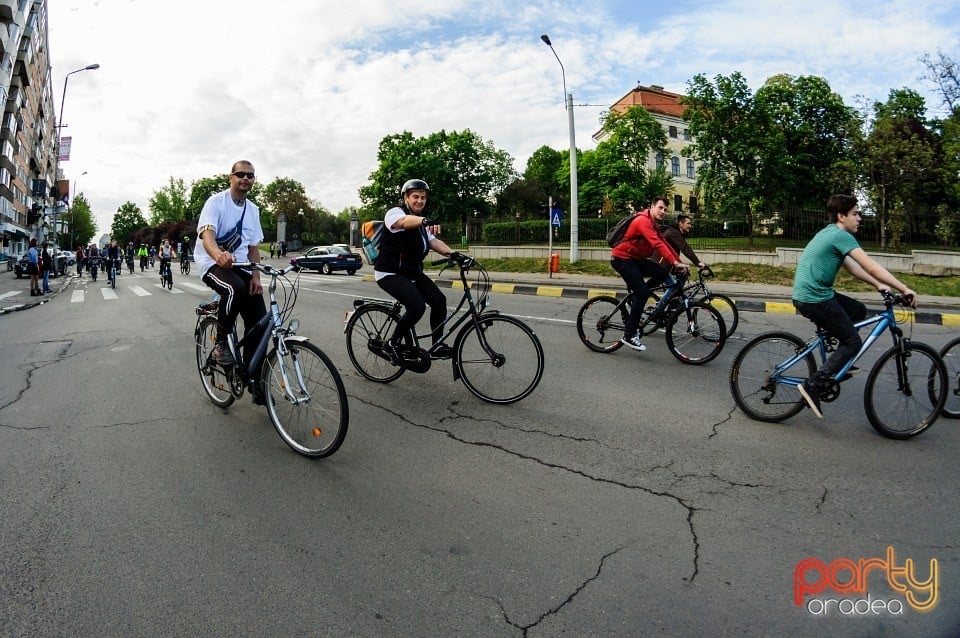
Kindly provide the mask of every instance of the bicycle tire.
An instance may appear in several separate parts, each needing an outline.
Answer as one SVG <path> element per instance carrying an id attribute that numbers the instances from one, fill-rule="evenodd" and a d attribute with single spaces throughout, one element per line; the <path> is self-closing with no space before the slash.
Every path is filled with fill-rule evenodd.
<path id="1" fill-rule="evenodd" d="M 948 377 L 948 384 L 947 396 L 942 411 L 943 417 L 954 419 L 960 418 L 960 336 L 945 345 L 939 352 L 946 368 Z"/>
<path id="2" fill-rule="evenodd" d="M 723 319 L 727 338 L 735 332 L 739 322 L 739 312 L 735 303 L 731 298 L 725 295 L 712 293 L 704 296 L 697 300 L 711 306 L 718 311 Z"/>
<path id="3" fill-rule="evenodd" d="M 865 384 L 864 395 L 864 406 L 868 419 L 876 431 L 888 438 L 901 440 L 913 437 L 929 428 L 939 417 L 947 396 L 947 372 L 939 353 L 929 345 L 913 341 L 902 344 L 904 353 L 896 345 L 883 353 L 871 369 Z M 904 379 L 909 390 L 904 392 Z"/>
<path id="4" fill-rule="evenodd" d="M 730 389 L 736 404 L 746 415 L 755 420 L 774 423 L 781 422 L 799 413 L 807 405 L 795 385 L 780 383 L 771 379 L 771 375 L 777 366 L 794 356 L 807 345 L 798 336 L 785 332 L 769 332 L 759 335 L 745 345 L 733 360 L 729 376 Z M 809 353 L 789 368 L 781 371 L 780 375 L 802 379 L 810 378 L 817 369 L 813 355 Z"/>
<path id="5" fill-rule="evenodd" d="M 619 349 L 623 345 L 620 339 L 623 335 L 624 327 L 628 316 L 626 303 L 620 307 L 617 316 L 617 306 L 620 302 L 612 296 L 597 296 L 587 301 L 579 310 L 576 323 L 578 335 L 582 343 L 590 349 L 597 352 L 611 353 Z"/>
<path id="6" fill-rule="evenodd" d="M 463 327 L 458 334 L 454 347 L 456 364 L 462 383 L 476 396 L 490 403 L 507 404 L 521 400 L 533 392 L 541 380 L 544 368 L 544 355 L 542 346 L 537 336 L 526 324 L 515 318 L 503 315 L 486 315 L 477 318 Z"/>
<path id="7" fill-rule="evenodd" d="M 327 458 L 341 447 L 347 433 L 349 422 L 348 398 L 339 372 L 327 355 L 314 344 L 299 338 L 284 338 L 284 344 L 288 353 L 284 358 L 285 379 L 280 367 L 280 351 L 274 348 L 264 364 L 261 382 L 268 414 L 281 439 L 292 449 L 302 455 L 312 458 Z M 287 387 L 298 398 L 297 402 L 292 401 L 287 394 Z"/>
<path id="8" fill-rule="evenodd" d="M 382 353 L 382 346 L 393 334 L 396 325 L 399 321 L 399 315 L 387 307 L 379 304 L 370 304 L 362 306 L 354 312 L 347 324 L 346 331 L 346 343 L 349 358 L 356 370 L 366 379 L 380 383 L 388 383 L 397 379 L 405 372 L 404 368 L 386 358 Z"/>
<path id="9" fill-rule="evenodd" d="M 711 361 L 719 355 L 726 342 L 726 333 L 723 319 L 719 312 L 711 306 L 703 303 L 697 302 L 672 314 L 665 325 L 667 347 L 673 356 L 683 363 L 691 365 L 702 365 Z"/>
<path id="10" fill-rule="evenodd" d="M 209 365 L 210 357 L 215 347 L 218 328 L 216 318 L 208 317 L 200 321 L 195 332 L 196 354 L 197 365 L 204 391 L 214 405 L 223 408 L 230 406 L 234 401 L 236 397 L 232 394 L 230 381 L 217 365 Z"/>

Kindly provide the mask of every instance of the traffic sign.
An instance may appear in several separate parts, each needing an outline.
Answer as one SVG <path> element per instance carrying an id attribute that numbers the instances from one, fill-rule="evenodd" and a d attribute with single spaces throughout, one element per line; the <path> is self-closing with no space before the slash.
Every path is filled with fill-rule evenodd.
<path id="1" fill-rule="evenodd" d="M 555 207 L 551 211 L 551 216 L 550 221 L 551 225 L 557 227 L 561 226 L 562 217 L 562 213 L 561 209 Z"/>

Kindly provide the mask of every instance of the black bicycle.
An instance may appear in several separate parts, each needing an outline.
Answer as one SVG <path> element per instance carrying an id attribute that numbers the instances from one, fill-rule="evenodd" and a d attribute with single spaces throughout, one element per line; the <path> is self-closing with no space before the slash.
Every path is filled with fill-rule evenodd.
<path id="1" fill-rule="evenodd" d="M 169 259 L 161 259 L 160 271 L 161 285 L 162 287 L 166 287 L 170 290 L 172 290 L 173 284 L 172 271 Z"/>
<path id="2" fill-rule="evenodd" d="M 191 269 L 189 256 L 185 255 L 181 255 L 180 263 L 181 269 L 181 273 L 185 275 L 189 275 Z"/>
<path id="3" fill-rule="evenodd" d="M 960 418 L 960 336 L 945 345 L 939 353 L 946 367 L 948 378 L 947 396 L 942 411 L 943 416 L 954 419 Z"/>
<path id="4" fill-rule="evenodd" d="M 674 293 L 659 312 L 654 312 L 654 305 L 645 309 L 639 328 L 642 334 L 648 335 L 660 328 L 664 328 L 667 347 L 673 356 L 685 364 L 700 365 L 708 363 L 721 353 L 727 338 L 727 332 L 722 314 L 712 304 L 697 299 L 691 294 L 696 286 L 686 287 L 687 275 L 678 273 Z M 579 310 L 576 323 L 579 339 L 590 349 L 597 352 L 612 353 L 622 347 L 621 339 L 635 295 L 632 291 L 619 300 L 611 296 L 597 296 L 588 300 Z M 670 286 L 662 285 L 651 290 L 663 294 Z"/>
<path id="5" fill-rule="evenodd" d="M 733 299 L 725 295 L 711 292 L 705 281 L 715 276 L 712 270 L 708 265 L 698 269 L 698 280 L 684 286 L 683 295 L 699 302 L 703 302 L 717 310 L 723 318 L 726 336 L 728 338 L 734 333 L 739 323 L 739 312 Z M 660 286 L 652 290 L 644 313 L 651 314 L 667 286 Z M 667 316 L 680 307 L 680 299 L 675 296 L 668 301 L 668 308 L 663 316 Z M 645 323 L 643 335 L 650 334 L 662 326 L 655 321 Z"/>
<path id="6" fill-rule="evenodd" d="M 429 349 L 420 348 L 420 340 L 430 337 L 432 333 L 418 335 L 412 330 L 404 337 L 399 360 L 386 347 L 401 317 L 401 303 L 372 299 L 357 299 L 345 323 L 346 344 L 349 358 L 359 373 L 371 381 L 387 383 L 399 378 L 406 370 L 423 374 L 430 369 L 434 354 L 450 337 L 454 335 L 452 366 L 454 379 L 462 381 L 469 391 L 481 399 L 496 404 L 509 404 L 525 398 L 538 386 L 544 370 L 544 353 L 540 342 L 534 331 L 521 321 L 493 310 L 486 310 L 490 283 L 487 273 L 474 259 L 462 255 L 454 255 L 432 263 L 443 266 L 442 271 L 453 265 L 458 266 L 463 295 L 457 307 L 444 321 L 441 338 Z M 467 279 L 473 271 L 473 282 Z"/>
<path id="7" fill-rule="evenodd" d="M 268 313 L 238 341 L 236 329 L 228 336 L 228 345 L 237 365 L 223 367 L 211 356 L 216 345 L 218 300 L 196 308 L 198 317 L 195 332 L 197 364 L 204 390 L 213 403 L 220 408 L 227 408 L 248 389 L 256 396 L 262 396 L 271 421 L 283 441 L 300 454 L 314 458 L 326 457 L 337 451 L 346 436 L 349 421 L 348 398 L 338 370 L 326 354 L 304 336 L 297 335 L 299 320 L 289 318 L 296 301 L 299 277 L 291 281 L 286 275 L 299 269 L 294 265 L 280 270 L 264 264 L 235 263 L 233 267 L 252 268 L 270 276 Z M 256 329 L 263 330 L 249 361 L 244 361 L 240 355 Z M 276 292 L 279 282 L 283 289 L 283 307 L 279 304 Z"/>

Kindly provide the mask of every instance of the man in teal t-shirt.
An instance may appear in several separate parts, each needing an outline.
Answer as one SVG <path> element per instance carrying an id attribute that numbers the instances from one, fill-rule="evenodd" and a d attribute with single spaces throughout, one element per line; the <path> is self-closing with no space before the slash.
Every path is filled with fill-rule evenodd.
<path id="1" fill-rule="evenodd" d="M 844 268 L 854 276 L 880 290 L 895 288 L 911 301 L 911 307 L 916 307 L 916 294 L 865 253 L 855 238 L 861 218 L 856 198 L 848 195 L 834 195 L 827 200 L 826 208 L 832 222 L 815 235 L 807 245 L 799 258 L 794 281 L 793 302 L 799 313 L 824 329 L 829 336 L 837 338 L 839 344 L 834 352 L 814 375 L 796 388 L 817 417 L 822 418 L 820 395 L 830 387 L 831 379 L 861 347 L 862 342 L 854 324 L 866 318 L 866 308 L 863 303 L 834 291 L 833 286 L 840 268 Z"/>

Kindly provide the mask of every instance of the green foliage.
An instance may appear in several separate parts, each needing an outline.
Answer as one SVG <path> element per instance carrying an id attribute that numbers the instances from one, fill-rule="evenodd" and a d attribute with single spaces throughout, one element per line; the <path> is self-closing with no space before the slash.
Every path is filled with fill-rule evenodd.
<path id="1" fill-rule="evenodd" d="M 492 213 L 495 194 L 503 190 L 515 176 L 512 159 L 506 151 L 496 149 L 491 142 L 485 142 L 470 130 L 447 132 L 442 130 L 426 137 L 416 138 L 409 132 L 387 136 L 380 143 L 377 156 L 378 168 L 370 176 L 370 183 L 360 189 L 360 198 L 364 205 L 364 213 L 373 217 L 381 217 L 386 210 L 400 202 L 399 189 L 407 179 L 418 178 L 426 180 L 431 187 L 427 214 L 443 223 L 456 223 L 462 228 L 475 211 L 487 218 Z"/>
<path id="2" fill-rule="evenodd" d="M 286 215 L 287 224 L 295 224 L 298 219 L 299 211 L 303 210 L 305 215 L 309 213 L 312 214 L 312 209 L 304 187 L 300 182 L 289 178 L 280 177 L 269 183 L 263 190 L 262 196 L 256 201 L 261 202 L 261 226 L 266 230 L 276 228 L 276 220 L 280 214 Z"/>
<path id="3" fill-rule="evenodd" d="M 187 217 L 187 205 L 186 186 L 183 179 L 170 177 L 168 185 L 155 192 L 148 202 L 148 207 L 151 213 L 150 220 L 151 225 L 157 225 L 165 221 L 177 222 Z"/>
<path id="4" fill-rule="evenodd" d="M 132 202 L 128 201 L 119 207 L 114 217 L 110 233 L 111 238 L 121 244 L 126 244 L 130 239 L 135 231 L 147 226 L 147 222 L 138 206 Z"/>
<path id="5" fill-rule="evenodd" d="M 186 206 L 187 208 L 186 217 L 195 221 L 198 220 L 204 204 L 211 195 L 229 188 L 229 175 L 224 173 L 210 177 L 201 178 L 191 183 L 190 195 Z"/>
<path id="6" fill-rule="evenodd" d="M 83 193 L 76 194 L 70 205 L 70 221 L 72 225 L 72 245 L 69 240 L 70 234 L 67 235 L 66 239 L 61 241 L 60 246 L 69 246 L 70 249 L 75 249 L 77 245 L 88 245 L 96 234 L 97 228 L 89 203 Z"/>

